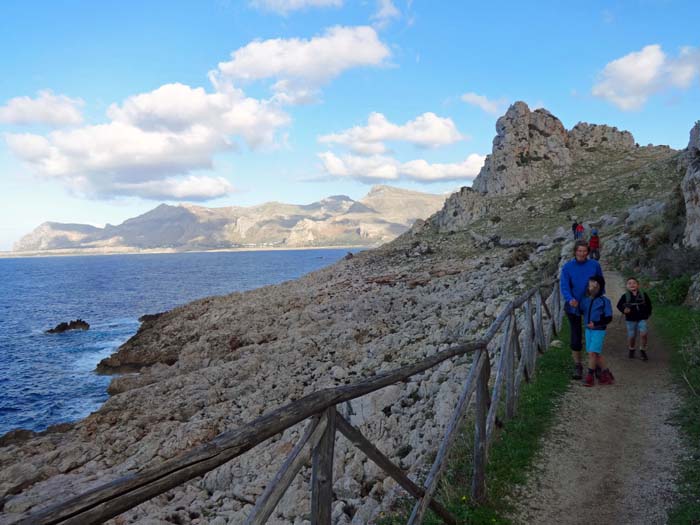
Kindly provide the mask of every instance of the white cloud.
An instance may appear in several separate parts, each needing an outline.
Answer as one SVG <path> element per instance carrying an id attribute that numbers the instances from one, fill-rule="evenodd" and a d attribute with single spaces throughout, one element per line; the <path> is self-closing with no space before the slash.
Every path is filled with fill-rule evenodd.
<path id="1" fill-rule="evenodd" d="M 310 39 L 273 39 L 252 42 L 232 53 L 230 61 L 219 63 L 214 76 L 235 81 L 252 81 L 266 79 L 276 79 L 273 88 L 283 102 L 287 96 L 289 101 L 299 100 L 299 93 L 305 93 L 305 100 L 321 86 L 351 68 L 366 66 L 381 66 L 390 55 L 390 49 L 379 39 L 375 30 L 369 26 L 351 27 L 336 26 L 328 29 L 322 36 L 317 36 Z"/>
<path id="2" fill-rule="evenodd" d="M 83 100 L 70 98 L 64 95 L 55 95 L 49 90 L 38 91 L 37 98 L 33 99 L 27 96 L 11 98 L 5 105 L 0 107 L 0 123 L 25 125 L 36 124 L 41 124 L 55 127 L 80 124 L 83 119 L 80 109 L 84 104 Z"/>
<path id="3" fill-rule="evenodd" d="M 113 193 L 128 195 L 137 194 L 142 197 L 160 200 L 167 199 L 206 200 L 222 196 L 230 193 L 235 189 L 224 177 L 188 176 L 181 178 L 170 178 L 133 183 L 119 183 L 114 186 Z"/>
<path id="4" fill-rule="evenodd" d="M 700 49 L 689 47 L 682 48 L 677 58 L 667 57 L 659 44 L 645 46 L 642 50 L 630 53 L 607 64 L 599 76 L 599 80 L 592 88 L 592 95 L 609 101 L 624 111 L 641 109 L 651 95 L 673 88 L 688 89 L 700 72 Z"/>
<path id="5" fill-rule="evenodd" d="M 374 25 L 378 28 L 384 28 L 390 23 L 392 19 L 400 17 L 401 13 L 391 0 L 377 0 L 377 10 L 371 17 L 374 22 Z"/>
<path id="6" fill-rule="evenodd" d="M 338 156 L 331 152 L 324 152 L 318 154 L 326 174 L 335 177 L 356 179 L 363 182 L 374 183 L 380 180 L 396 180 L 400 178 L 429 183 L 466 179 L 472 180 L 478 175 L 486 156 L 475 154 L 470 155 L 461 163 L 441 163 L 431 164 L 422 159 L 402 163 L 391 157 L 376 155 L 369 157 L 349 155 Z"/>
<path id="7" fill-rule="evenodd" d="M 465 138 L 457 129 L 453 121 L 449 118 L 440 117 L 431 112 L 424 113 L 413 120 L 401 125 L 391 123 L 383 114 L 374 112 L 368 117 L 367 126 L 356 126 L 340 133 L 330 134 L 319 137 L 319 142 L 344 145 L 356 153 L 367 155 L 381 154 L 387 151 L 384 141 L 405 141 L 423 147 L 430 148 L 452 144 Z"/>
<path id="8" fill-rule="evenodd" d="M 508 103 L 507 99 L 503 98 L 495 100 L 488 99 L 486 96 L 481 95 L 471 92 L 462 95 L 461 100 L 467 103 L 478 107 L 487 113 L 499 115 L 504 112 Z"/>
<path id="9" fill-rule="evenodd" d="M 130 97 L 120 105 L 112 105 L 107 112 L 112 121 L 105 124 L 54 131 L 45 136 L 33 134 L 6 134 L 5 138 L 13 153 L 27 163 L 40 175 L 61 180 L 73 191 L 96 197 L 108 197 L 116 195 L 130 195 L 143 197 L 197 200 L 223 196 L 233 189 L 225 179 L 190 175 L 193 170 L 212 168 L 214 154 L 236 147 L 233 138 L 241 137 L 252 147 L 273 142 L 277 130 L 289 123 L 289 116 L 273 104 L 247 97 L 241 91 L 220 83 L 214 93 L 180 84 L 167 84 L 151 92 Z"/>
<path id="10" fill-rule="evenodd" d="M 328 7 L 341 7 L 343 4 L 343 0 L 253 0 L 249 3 L 254 7 L 284 15 L 290 12 L 307 8 Z"/>

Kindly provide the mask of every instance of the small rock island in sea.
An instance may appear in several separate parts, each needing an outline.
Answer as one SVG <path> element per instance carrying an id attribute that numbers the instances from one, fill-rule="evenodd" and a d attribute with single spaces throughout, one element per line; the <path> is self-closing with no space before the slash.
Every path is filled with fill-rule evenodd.
<path id="1" fill-rule="evenodd" d="M 53 328 L 46 331 L 46 333 L 62 333 L 71 330 L 88 330 L 90 326 L 87 322 L 79 318 L 68 322 L 62 322 Z"/>

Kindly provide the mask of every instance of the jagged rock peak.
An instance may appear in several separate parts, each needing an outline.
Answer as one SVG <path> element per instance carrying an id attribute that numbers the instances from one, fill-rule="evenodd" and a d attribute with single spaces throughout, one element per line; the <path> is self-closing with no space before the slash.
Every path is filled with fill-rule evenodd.
<path id="1" fill-rule="evenodd" d="M 510 106 L 505 115 L 499 118 L 496 124 L 497 135 L 494 139 L 492 151 L 472 186 L 479 193 L 517 193 L 536 183 L 563 176 L 577 159 L 593 155 L 601 151 L 624 151 L 637 147 L 632 134 L 610 126 L 581 123 L 577 124 L 571 131 L 567 131 L 559 119 L 543 108 L 531 111 L 525 102 L 519 101 Z"/>
<path id="2" fill-rule="evenodd" d="M 517 192 L 555 171 L 563 171 L 571 162 L 570 153 L 567 147 L 568 135 L 561 121 L 545 109 L 530 110 L 525 102 L 519 101 L 510 106 L 505 115 L 499 118 L 496 124 L 497 134 L 493 141 L 492 153 L 487 156 L 485 163 L 472 186 L 479 193 L 504 193 Z"/>

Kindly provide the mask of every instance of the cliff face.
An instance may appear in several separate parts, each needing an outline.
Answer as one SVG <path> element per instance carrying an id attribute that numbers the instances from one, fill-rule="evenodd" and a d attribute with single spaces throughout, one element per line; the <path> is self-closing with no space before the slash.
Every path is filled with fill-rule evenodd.
<path id="1" fill-rule="evenodd" d="M 684 239 L 684 243 L 688 246 L 697 248 L 700 247 L 700 122 L 697 122 L 690 132 L 690 138 L 686 154 L 686 159 L 688 163 L 688 167 L 682 182 L 682 188 L 685 202 L 686 212 L 686 223 Z"/>
<path id="2" fill-rule="evenodd" d="M 0 524 L 102 482 L 155 465 L 279 406 L 324 387 L 347 384 L 419 360 L 450 345 L 479 337 L 505 304 L 537 282 L 556 274 L 561 256 L 570 254 L 569 227 L 572 216 L 601 229 L 605 257 L 641 217 L 659 217 L 678 190 L 683 173 L 677 167 L 683 154 L 663 147 L 636 148 L 630 135 L 605 126 L 580 125 L 568 133 L 548 111 L 525 112 L 526 106 L 516 104 L 507 122 L 502 120 L 491 166 L 506 158 L 506 169 L 493 172 L 486 168 L 480 184 L 493 189 L 485 193 L 465 188 L 450 197 L 440 211 L 391 242 L 294 281 L 247 292 L 203 299 L 145 321 L 138 333 L 102 365 L 108 369 L 137 364 L 141 373 L 115 377 L 110 386 L 111 400 L 86 419 L 42 435 L 9 437 L 0 443 Z M 346 415 L 367 437 L 415 479 L 422 479 L 436 450 L 467 373 L 467 363 L 455 361 L 343 406 Z M 124 522 L 190 522 L 195 514 L 220 523 L 241 523 L 301 433 L 300 425 L 264 443 L 242 457 L 126 513 Z M 394 482 L 344 439 L 337 439 L 335 452 L 334 513 L 337 523 L 373 523 L 402 494 Z M 304 467 L 273 514 L 271 524 L 302 523 L 308 511 L 310 470 Z M 380 191 L 347 208 L 348 215 L 391 202 L 391 197 Z M 522 154 L 530 156 L 530 165 L 516 165 Z M 244 231 L 253 227 L 239 220 L 234 227 Z M 218 212 L 212 209 L 207 220 L 218 221 Z M 348 204 L 334 200 L 332 206 L 342 208 Z"/>
<path id="3" fill-rule="evenodd" d="M 553 235 L 559 227 L 567 228 L 573 218 L 596 220 L 601 214 L 601 210 L 621 212 L 644 196 L 663 198 L 672 188 L 659 183 L 658 173 L 675 171 L 673 167 L 680 153 L 663 146 L 637 147 L 631 134 L 606 125 L 579 123 L 568 132 L 556 117 L 543 108 L 531 112 L 525 103 L 516 101 L 497 122 L 493 148 L 471 189 L 465 188 L 449 197 L 444 208 L 429 219 L 441 232 L 460 231 L 473 228 L 527 237 L 533 233 Z"/>
<path id="4" fill-rule="evenodd" d="M 346 196 L 333 196 L 308 205 L 269 203 L 251 207 L 209 208 L 191 205 L 171 206 L 163 204 L 148 212 L 116 226 L 108 225 L 104 228 L 75 224 L 45 223 L 16 243 L 13 250 L 25 252 L 54 250 L 93 251 L 129 251 L 164 249 L 180 251 L 263 246 L 290 247 L 330 246 L 337 245 L 372 246 L 390 241 L 405 231 L 418 219 L 424 219 L 442 207 L 446 197 L 384 186 L 375 186 L 361 201 L 355 201 Z"/>
<path id="5" fill-rule="evenodd" d="M 568 174 L 577 160 L 601 153 L 607 154 L 629 151 L 635 148 L 634 137 L 628 131 L 620 131 L 613 127 L 580 123 L 567 132 L 560 120 L 545 109 L 530 110 L 524 102 L 516 102 L 508 110 L 505 115 L 498 119 L 496 126 L 497 134 L 494 139 L 492 151 L 471 188 L 483 194 L 516 193 L 543 182 L 555 180 Z"/>

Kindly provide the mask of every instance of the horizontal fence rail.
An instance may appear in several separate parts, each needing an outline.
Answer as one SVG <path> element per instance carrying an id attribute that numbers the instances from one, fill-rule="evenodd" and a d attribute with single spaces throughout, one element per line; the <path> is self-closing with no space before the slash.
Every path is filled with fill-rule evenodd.
<path id="1" fill-rule="evenodd" d="M 508 303 L 479 340 L 450 347 L 418 362 L 353 384 L 320 390 L 270 412 L 233 430 L 223 432 L 211 440 L 156 466 L 117 479 L 76 496 L 20 518 L 15 524 L 84 524 L 100 523 L 124 512 L 191 479 L 201 476 L 250 450 L 257 445 L 307 419 L 306 429 L 258 500 L 245 523 L 249 525 L 265 523 L 302 467 L 312 463 L 311 524 L 330 524 L 332 503 L 334 441 L 338 431 L 417 500 L 407 523 L 419 525 L 430 508 L 445 522 L 452 525 L 458 522 L 443 505 L 434 498 L 452 446 L 463 426 L 471 401 L 474 396 L 474 452 L 471 495 L 474 502 L 482 502 L 486 496 L 485 467 L 496 427 L 515 416 L 523 380 L 528 383 L 534 377 L 537 355 L 545 351 L 551 339 L 561 328 L 563 305 L 557 280 L 551 280 L 531 289 Z M 342 416 L 337 406 L 422 373 L 448 360 L 468 354 L 474 355 L 460 395 L 433 464 L 422 486 L 418 485 Z M 503 422 L 498 420 L 502 392 L 505 391 Z M 546 300 L 541 290 L 551 288 Z"/>

